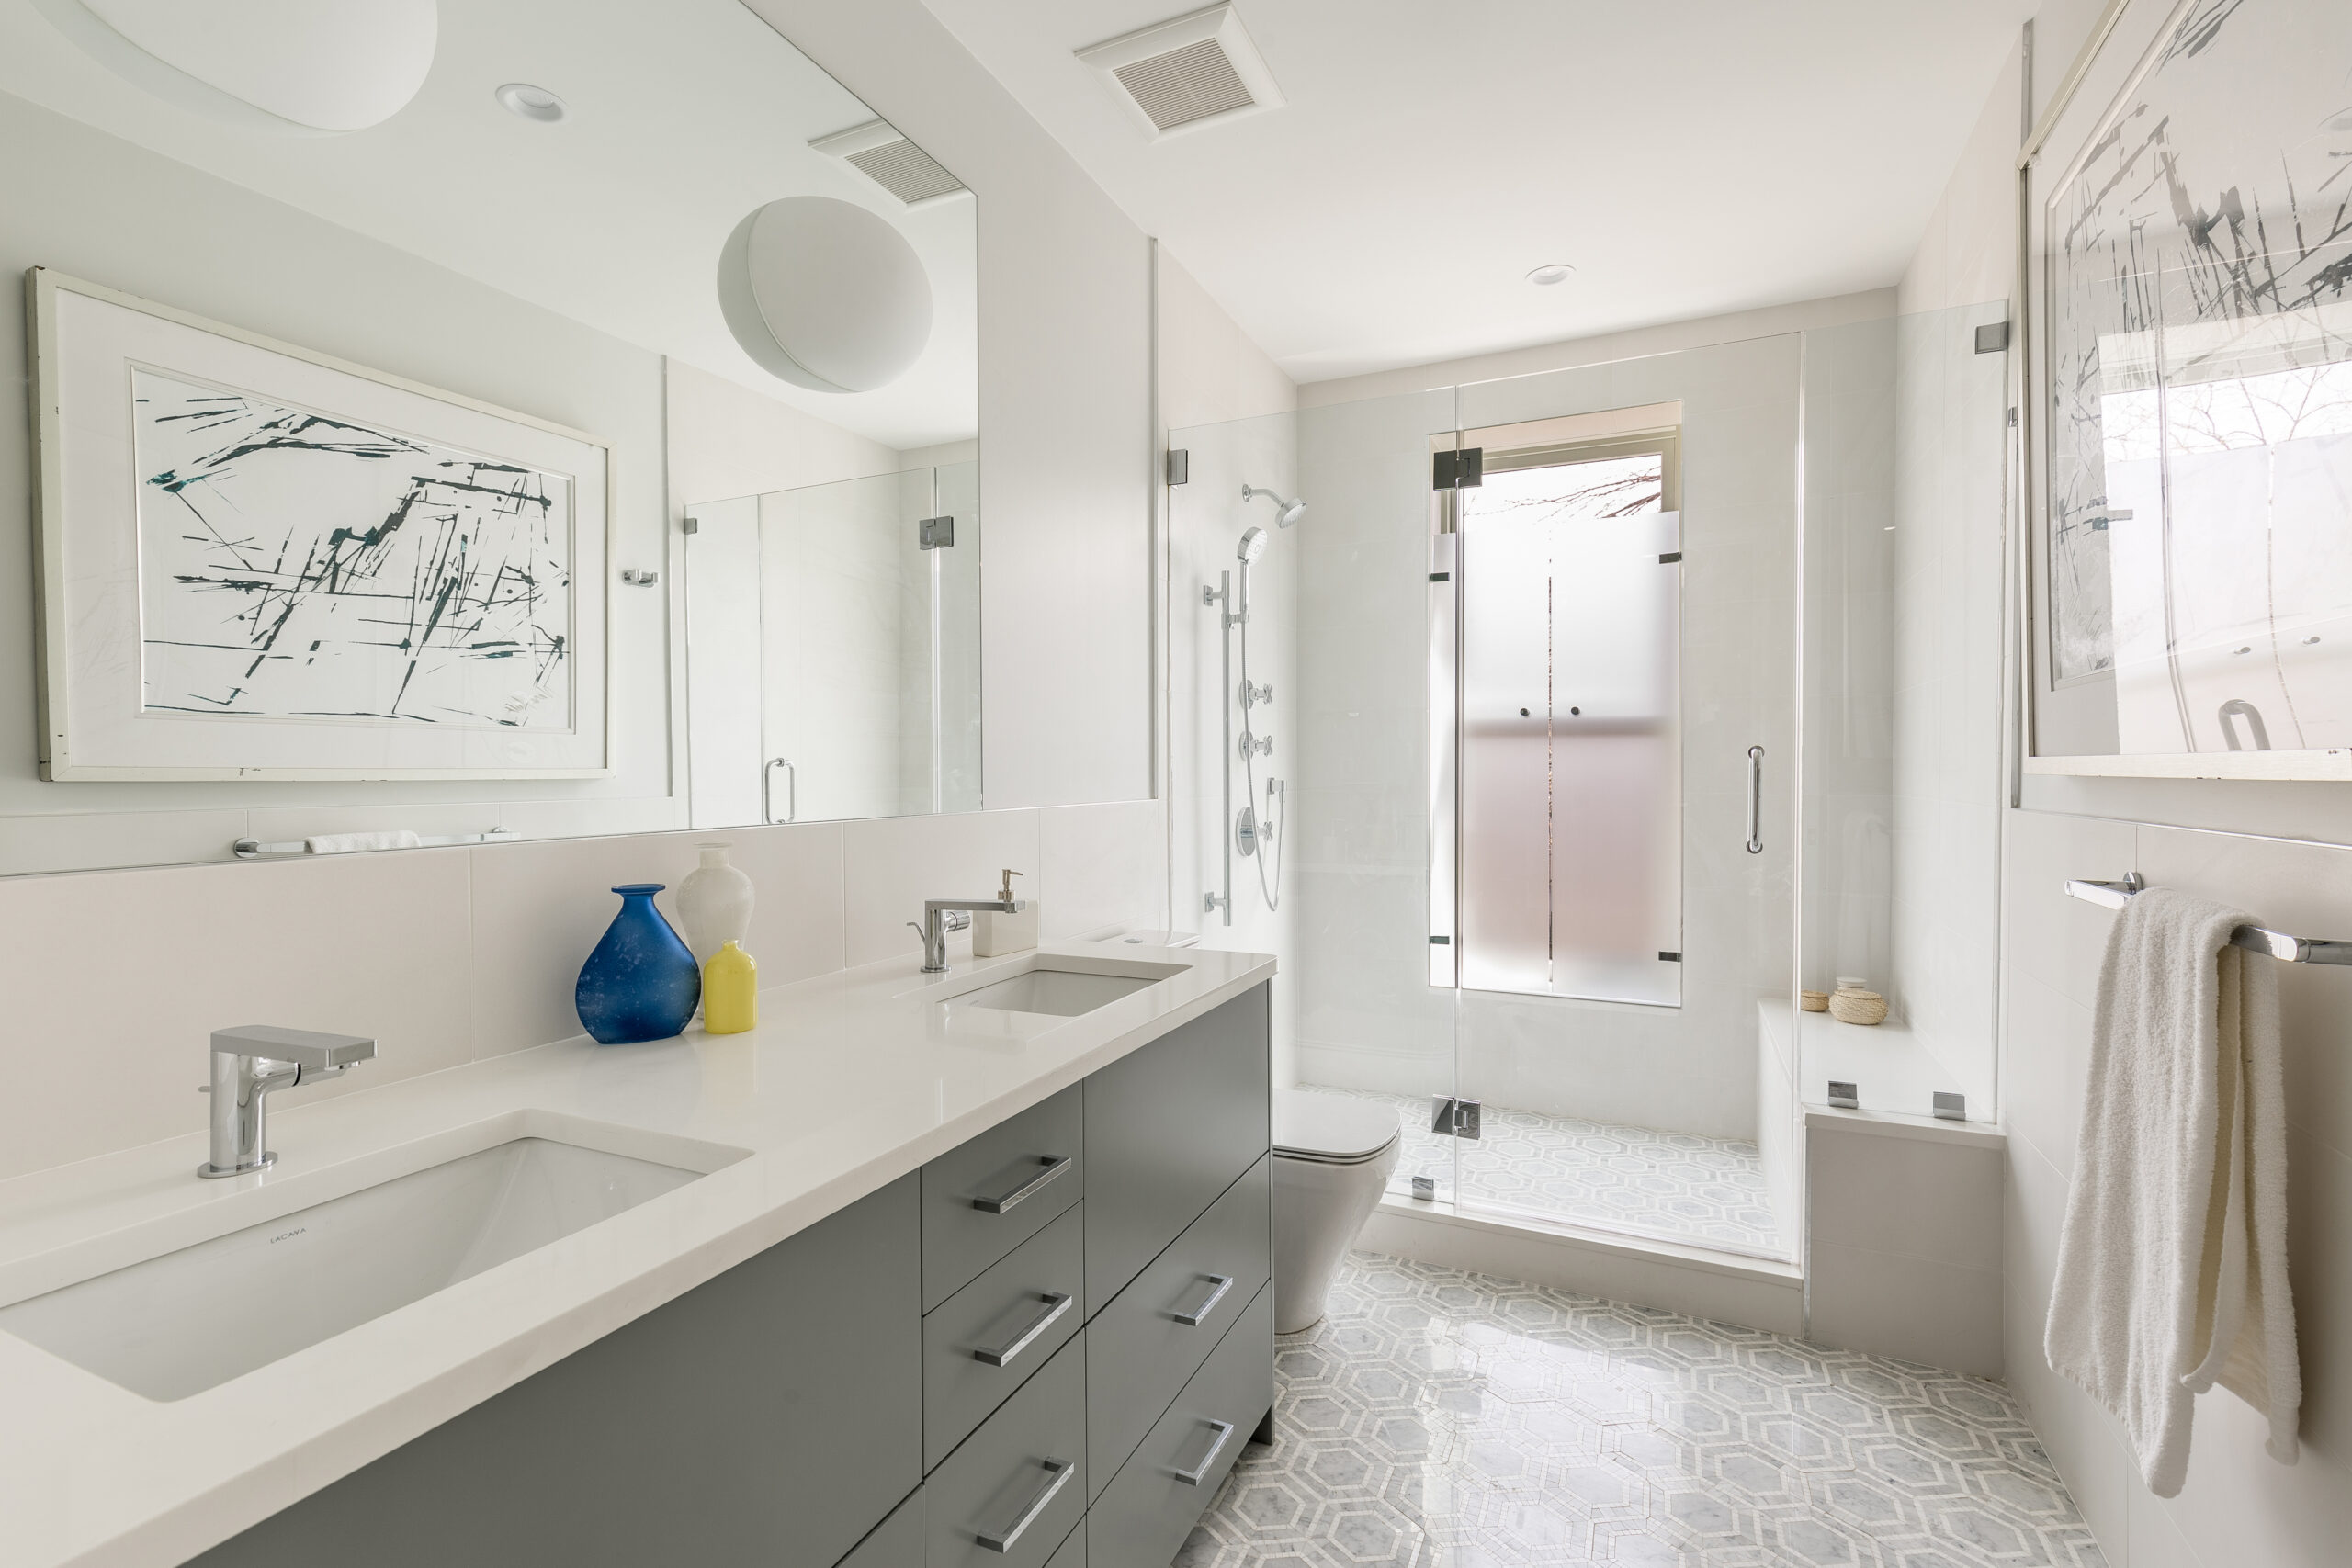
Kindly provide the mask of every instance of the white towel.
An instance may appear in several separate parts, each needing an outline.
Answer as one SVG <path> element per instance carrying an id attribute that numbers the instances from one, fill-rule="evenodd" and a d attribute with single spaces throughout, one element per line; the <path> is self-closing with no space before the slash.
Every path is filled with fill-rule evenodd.
<path id="1" fill-rule="evenodd" d="M 421 847 L 421 836 L 411 829 L 311 836 L 305 840 L 306 850 L 312 854 L 323 854 L 413 848 Z"/>
<path id="2" fill-rule="evenodd" d="M 2188 1464 L 2193 1397 L 2217 1381 L 2268 1417 L 2267 1452 L 2282 1462 L 2295 1462 L 2301 1382 L 2285 1254 L 2285 1129 L 2274 961 L 2228 944 L 2232 930 L 2252 917 L 2170 889 L 2149 889 L 2128 901 L 2111 931 L 2099 978 L 2087 1091 L 2045 1335 L 2046 1359 L 2119 1417 L 2152 1492 L 2165 1498 L 2179 1493 Z"/>

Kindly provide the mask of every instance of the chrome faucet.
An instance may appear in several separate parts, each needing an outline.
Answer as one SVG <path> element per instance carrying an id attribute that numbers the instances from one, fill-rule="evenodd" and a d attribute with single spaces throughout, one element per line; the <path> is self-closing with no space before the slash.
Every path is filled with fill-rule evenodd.
<path id="1" fill-rule="evenodd" d="M 922 936 L 923 960 L 920 973 L 941 974 L 948 972 L 945 943 L 948 932 L 965 930 L 970 925 L 969 911 L 1016 913 L 1027 908 L 1027 901 L 1012 897 L 1012 879 L 1020 874 L 1008 868 L 1003 873 L 1003 881 L 997 898 L 990 900 L 926 899 L 923 923 L 907 922 Z"/>
<path id="2" fill-rule="evenodd" d="M 376 1056 L 373 1039 L 252 1024 L 216 1032 L 210 1036 L 210 1159 L 198 1168 L 199 1176 L 209 1179 L 229 1178 L 267 1168 L 277 1156 L 266 1148 L 265 1098 L 277 1089 L 338 1077 L 350 1066 Z"/>

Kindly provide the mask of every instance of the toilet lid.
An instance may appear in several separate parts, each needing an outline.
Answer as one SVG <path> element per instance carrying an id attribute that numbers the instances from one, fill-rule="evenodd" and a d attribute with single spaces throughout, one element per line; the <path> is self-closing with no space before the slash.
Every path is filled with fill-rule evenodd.
<path id="1" fill-rule="evenodd" d="M 1314 1091 L 1277 1090 L 1272 1098 L 1272 1146 L 1278 1155 L 1333 1163 L 1356 1163 L 1378 1156 L 1397 1140 L 1402 1128 L 1396 1108 L 1377 1101 Z"/>

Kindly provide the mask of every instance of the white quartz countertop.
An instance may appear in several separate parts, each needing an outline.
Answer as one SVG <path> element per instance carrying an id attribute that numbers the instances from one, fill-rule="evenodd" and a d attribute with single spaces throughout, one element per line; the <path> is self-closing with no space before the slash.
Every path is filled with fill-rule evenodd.
<path id="1" fill-rule="evenodd" d="M 576 1039 L 303 1106 L 298 1094 L 270 1111 L 273 1170 L 219 1182 L 196 1178 L 206 1138 L 198 1134 L 0 1183 L 0 1305 L 354 1190 L 415 1163 L 419 1143 L 518 1114 L 585 1122 L 651 1141 L 685 1138 L 744 1152 L 744 1157 L 620 1214 L 227 1382 L 175 1402 L 153 1402 L 0 1331 L 0 1566 L 160 1568 L 195 1555 L 907 1173 L 974 1135 L 1271 977 L 1272 957 L 1215 951 L 1120 948 L 1115 958 L 1187 965 L 1183 972 L 1074 1019 L 949 1007 L 940 1000 L 985 975 L 1019 973 L 1035 954 L 959 963 L 947 976 L 921 976 L 914 955 L 763 992 L 757 1031 L 606 1048 Z M 1042 952 L 1105 959 L 1099 946 L 1047 946 Z"/>

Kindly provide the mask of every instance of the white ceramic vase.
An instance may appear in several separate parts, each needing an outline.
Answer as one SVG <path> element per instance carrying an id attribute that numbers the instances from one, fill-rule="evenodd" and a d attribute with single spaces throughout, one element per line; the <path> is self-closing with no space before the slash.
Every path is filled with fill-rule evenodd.
<path id="1" fill-rule="evenodd" d="M 729 940 L 743 944 L 755 903 L 755 890 L 750 876 L 729 863 L 729 843 L 707 843 L 700 846 L 700 866 L 680 883 L 676 900 L 686 940 L 698 963 L 707 963 Z"/>

